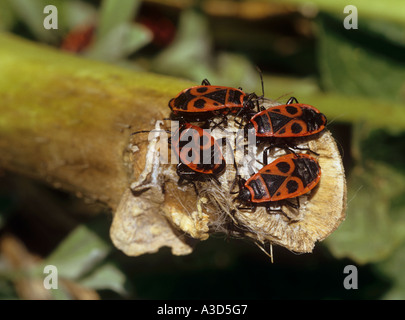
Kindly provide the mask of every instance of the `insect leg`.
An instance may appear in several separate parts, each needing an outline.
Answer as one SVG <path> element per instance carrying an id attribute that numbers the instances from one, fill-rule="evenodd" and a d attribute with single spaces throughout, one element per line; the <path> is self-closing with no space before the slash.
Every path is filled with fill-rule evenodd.
<path id="1" fill-rule="evenodd" d="M 281 208 L 277 209 L 272 209 L 271 207 L 271 203 L 268 203 L 265 205 L 267 213 L 269 213 L 269 214 L 277 212 L 282 214 L 286 216 L 287 216 L 286 214 Z"/>
<path id="2" fill-rule="evenodd" d="M 203 79 L 201 85 L 207 86 L 211 85 L 209 81 L 207 80 L 209 79 Z"/>
<path id="3" fill-rule="evenodd" d="M 210 120 L 208 120 L 212 123 L 214 123 L 214 126 L 213 126 L 209 129 L 213 130 L 218 127 L 222 130 L 226 130 L 225 129 L 221 124 L 225 123 L 226 126 L 227 124 L 227 115 L 225 114 L 223 115 L 222 116 L 222 120 L 218 123 L 214 122 L 216 121 Z"/>
<path id="4" fill-rule="evenodd" d="M 315 156 L 319 156 L 319 154 L 318 153 L 313 151 L 309 148 L 306 148 L 294 146 L 295 147 L 289 147 L 296 150 L 305 151 L 307 151 L 315 155 Z"/>
<path id="5" fill-rule="evenodd" d="M 284 201 L 286 205 L 287 205 L 295 209 L 299 209 L 300 207 L 299 197 L 295 198 L 297 199 L 297 203 L 295 204 L 287 200 Z"/>
<path id="6" fill-rule="evenodd" d="M 263 163 L 265 167 L 268 163 L 268 150 L 272 147 L 266 147 L 263 151 Z"/>
<path id="7" fill-rule="evenodd" d="M 251 210 L 252 213 L 256 211 L 257 206 L 253 204 L 249 207 L 245 207 L 239 206 L 236 208 L 239 210 Z"/>
<path id="8" fill-rule="evenodd" d="M 286 104 L 288 105 L 293 103 L 295 100 L 295 103 L 298 103 L 298 100 L 294 97 L 290 97 Z"/>

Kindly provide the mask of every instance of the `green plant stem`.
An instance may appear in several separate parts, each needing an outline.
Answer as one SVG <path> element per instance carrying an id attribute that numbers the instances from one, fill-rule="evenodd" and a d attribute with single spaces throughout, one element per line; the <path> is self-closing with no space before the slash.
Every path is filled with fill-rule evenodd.
<path id="1" fill-rule="evenodd" d="M 132 176 L 137 176 L 138 172 L 131 171 L 142 170 L 144 149 L 139 151 L 139 166 L 126 165 L 124 157 L 130 134 L 137 130 L 147 130 L 153 128 L 155 120 L 168 116 L 169 110 L 167 103 L 171 97 L 184 88 L 190 86 L 190 82 L 184 82 L 163 76 L 131 71 L 64 53 L 56 49 L 34 43 L 6 34 L 0 34 L 0 166 L 8 170 L 30 176 L 81 196 L 105 203 L 115 209 L 123 192 L 128 186 Z"/>

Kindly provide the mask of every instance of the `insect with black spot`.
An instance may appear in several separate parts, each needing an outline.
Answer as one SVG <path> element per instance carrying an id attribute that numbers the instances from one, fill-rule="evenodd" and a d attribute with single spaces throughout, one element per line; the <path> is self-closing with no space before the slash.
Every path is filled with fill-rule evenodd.
<path id="1" fill-rule="evenodd" d="M 240 179 L 240 188 L 238 196 L 235 199 L 247 205 L 247 207 L 238 206 L 238 209 L 246 209 L 255 210 L 258 205 L 265 206 L 269 213 L 278 211 L 284 213 L 281 209 L 272 209 L 275 205 L 286 204 L 296 209 L 299 208 L 299 197 L 307 193 L 316 187 L 320 180 L 321 176 L 321 170 L 317 160 L 313 157 L 307 154 L 296 154 L 292 153 L 280 157 L 269 164 L 266 163 L 261 169 L 247 180 Z M 297 198 L 297 204 L 292 203 L 289 199 Z"/>
<path id="2" fill-rule="evenodd" d="M 222 153 L 219 143 L 208 131 L 189 123 L 181 123 L 173 132 L 162 130 L 163 132 L 170 133 L 168 140 L 177 162 L 176 172 L 179 177 L 179 185 L 184 182 L 203 181 L 210 179 L 214 180 L 219 185 L 218 177 L 224 172 L 226 166 L 226 162 Z M 149 133 L 149 131 L 138 131 L 131 134 L 145 133 Z"/>
<path id="3" fill-rule="evenodd" d="M 311 105 L 298 103 L 297 99 L 292 97 L 286 102 L 288 104 L 271 107 L 255 114 L 244 127 L 244 133 L 245 137 L 253 130 L 257 145 L 264 143 L 270 143 L 270 147 L 263 150 L 265 155 L 269 149 L 276 147 L 281 147 L 295 153 L 295 150 L 306 150 L 316 155 L 317 153 L 307 148 L 301 148 L 296 146 L 297 142 L 300 138 L 304 138 L 316 135 L 326 128 L 327 121 L 326 116 L 317 109 Z"/>
<path id="4" fill-rule="evenodd" d="M 223 173 L 226 167 L 226 163 L 219 144 L 217 140 L 207 131 L 197 126 L 187 123 L 180 126 L 178 130 L 172 135 L 171 140 L 172 149 L 178 161 L 177 169 L 176 171 L 180 178 L 179 184 L 184 180 L 188 181 L 195 180 L 204 180 L 211 179 L 219 184 L 217 177 Z"/>
<path id="5" fill-rule="evenodd" d="M 311 105 L 299 103 L 293 96 L 286 102 L 288 104 L 271 107 L 255 114 L 244 128 L 246 136 L 249 130 L 253 129 L 257 138 L 261 139 L 265 138 L 284 139 L 304 137 L 314 135 L 322 131 L 326 127 L 327 121 L 326 117 L 317 109 Z"/>
<path id="6" fill-rule="evenodd" d="M 254 93 L 244 93 L 241 88 L 236 89 L 231 87 L 211 85 L 207 79 L 204 79 L 200 85 L 191 87 L 182 91 L 169 101 L 169 107 L 172 112 L 172 119 L 179 119 L 190 122 L 208 120 L 218 116 L 223 116 L 225 122 L 227 114 L 232 114 L 236 116 L 243 116 L 247 114 L 251 114 L 256 107 L 258 113 L 261 109 L 258 102 L 260 98 Z M 261 80 L 262 90 L 264 93 L 262 74 L 259 69 Z"/>

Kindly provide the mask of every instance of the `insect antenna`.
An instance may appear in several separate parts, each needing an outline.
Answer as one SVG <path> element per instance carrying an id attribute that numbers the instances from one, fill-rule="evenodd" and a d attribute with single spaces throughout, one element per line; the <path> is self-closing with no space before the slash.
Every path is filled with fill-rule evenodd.
<path id="1" fill-rule="evenodd" d="M 287 102 L 286 105 L 289 105 L 295 102 L 296 103 L 298 103 L 298 100 L 294 97 L 290 97 Z"/>
<path id="2" fill-rule="evenodd" d="M 261 70 L 257 65 L 256 68 L 259 73 L 261 81 L 262 95 L 261 97 L 258 98 L 263 98 L 264 96 L 264 86 L 263 75 Z"/>
<path id="3" fill-rule="evenodd" d="M 133 132 L 130 134 L 131 136 L 134 135 L 141 133 L 145 133 L 158 132 L 162 132 L 171 133 L 171 131 L 167 130 L 159 130 L 153 129 L 151 130 L 142 130 L 134 132 Z"/>

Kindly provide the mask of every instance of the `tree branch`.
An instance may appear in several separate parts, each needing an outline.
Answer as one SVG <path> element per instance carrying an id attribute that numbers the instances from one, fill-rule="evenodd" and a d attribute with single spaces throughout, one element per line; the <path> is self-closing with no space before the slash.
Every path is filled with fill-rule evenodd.
<path id="1" fill-rule="evenodd" d="M 131 172 L 132 168 L 126 165 L 123 156 L 131 132 L 142 129 L 146 130 L 153 127 L 154 120 L 168 115 L 169 109 L 167 103 L 172 95 L 191 84 L 166 77 L 140 72 L 136 72 L 67 54 L 54 49 L 29 42 L 7 34 L 0 34 L 0 114 L 0 165 L 6 169 L 28 175 L 49 183 L 54 186 L 107 204 L 114 210 L 118 205 L 121 196 L 129 183 L 129 176 L 137 176 L 142 169 L 143 163 L 133 167 L 136 172 Z M 140 150 L 140 156 L 146 151 Z"/>

